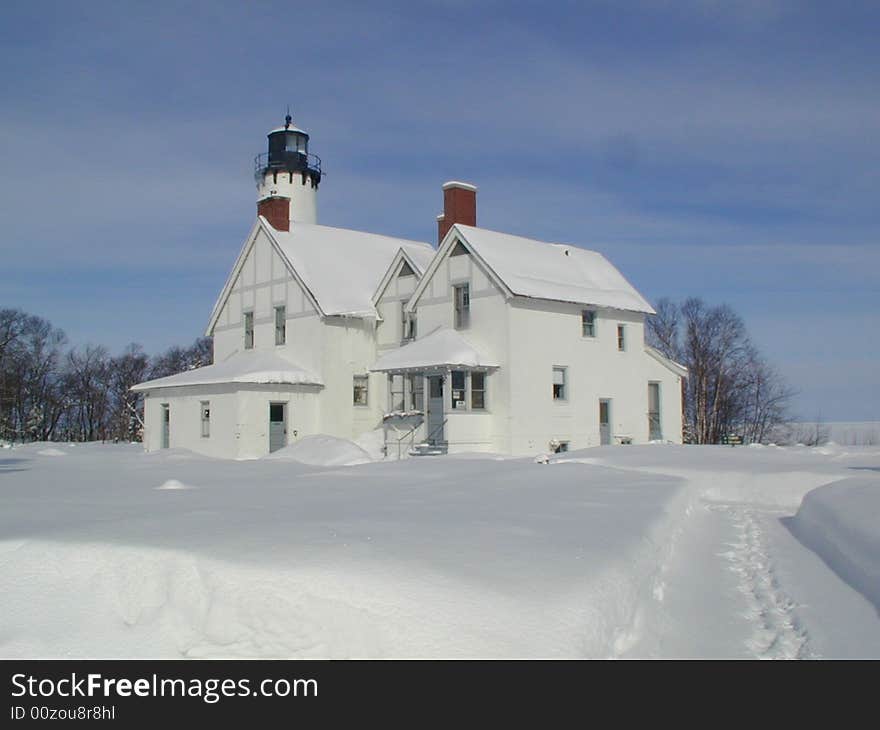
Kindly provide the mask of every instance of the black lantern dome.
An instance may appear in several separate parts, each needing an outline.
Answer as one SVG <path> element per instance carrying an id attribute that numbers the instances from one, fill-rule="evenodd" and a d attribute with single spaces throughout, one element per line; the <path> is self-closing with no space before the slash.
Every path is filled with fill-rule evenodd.
<path id="1" fill-rule="evenodd" d="M 259 154 L 255 159 L 255 178 L 259 184 L 269 172 L 276 176 L 280 173 L 302 174 L 304 183 L 307 177 L 315 188 L 320 182 L 322 174 L 320 158 L 308 152 L 309 134 L 292 124 L 292 116 L 288 113 L 285 118 L 285 125 L 272 130 L 268 135 L 268 152 Z"/>

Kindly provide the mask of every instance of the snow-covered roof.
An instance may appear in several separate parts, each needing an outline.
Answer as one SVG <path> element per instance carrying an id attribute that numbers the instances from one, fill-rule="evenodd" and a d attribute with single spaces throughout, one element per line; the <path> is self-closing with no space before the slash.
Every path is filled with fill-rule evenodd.
<path id="1" fill-rule="evenodd" d="M 498 367 L 497 363 L 481 354 L 457 332 L 448 328 L 439 328 L 426 336 L 383 355 L 370 369 L 383 372 L 441 367 L 491 368 Z"/>
<path id="2" fill-rule="evenodd" d="M 608 260 L 600 253 L 568 244 L 548 243 L 480 228 L 457 224 L 450 229 L 449 237 L 458 236 L 497 276 L 512 294 L 526 297 L 576 303 L 639 312 L 654 313 L 653 308 Z"/>
<path id="3" fill-rule="evenodd" d="M 436 251 L 429 244 L 370 233 L 294 221 L 290 231 L 276 231 L 263 219 L 268 231 L 315 299 L 324 315 L 376 316 L 372 296 L 399 250 L 403 249 L 422 272 L 426 269 Z"/>
<path id="4" fill-rule="evenodd" d="M 305 134 L 309 134 L 301 129 L 291 124 L 291 125 L 287 127 L 281 126 L 273 129 L 267 134 L 273 134 L 277 132 L 287 131 L 291 132 L 295 132 Z"/>
<path id="5" fill-rule="evenodd" d="M 132 386 L 131 391 L 140 392 L 157 388 L 233 383 L 272 384 L 299 384 L 322 385 L 321 378 L 271 351 L 250 350 L 235 353 L 223 362 L 191 370 L 174 375 L 148 381 Z"/>
<path id="6" fill-rule="evenodd" d="M 688 373 L 687 367 L 667 357 L 654 347 L 645 344 L 644 349 L 649 355 L 673 372 L 683 377 L 687 377 Z"/>

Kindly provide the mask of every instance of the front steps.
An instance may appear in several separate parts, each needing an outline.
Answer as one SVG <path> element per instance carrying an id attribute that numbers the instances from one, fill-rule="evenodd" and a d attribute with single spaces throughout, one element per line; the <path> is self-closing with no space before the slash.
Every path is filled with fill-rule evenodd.
<path id="1" fill-rule="evenodd" d="M 414 445 L 408 452 L 410 456 L 433 456 L 446 455 L 448 452 L 448 445 L 444 443 L 438 444 L 420 443 Z"/>

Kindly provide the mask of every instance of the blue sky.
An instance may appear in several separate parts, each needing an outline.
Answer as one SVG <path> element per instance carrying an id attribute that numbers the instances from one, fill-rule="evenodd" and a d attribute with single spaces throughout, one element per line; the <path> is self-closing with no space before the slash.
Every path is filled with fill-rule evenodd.
<path id="1" fill-rule="evenodd" d="M 575 243 L 604 252 L 648 298 L 697 296 L 728 303 L 744 316 L 755 341 L 800 392 L 795 412 L 805 419 L 880 420 L 878 309 L 880 305 L 880 52 L 876 38 L 880 11 L 878 3 L 695 0 L 614 2 L 204 2 L 6 2 L 0 12 L 0 306 L 17 306 L 49 318 L 76 343 L 97 342 L 117 351 L 133 340 L 154 351 L 198 337 L 255 213 L 252 160 L 290 102 L 296 123 L 308 129 L 327 174 L 320 188 L 319 218 L 322 223 L 433 241 L 443 180 L 464 179 L 478 184 L 478 224 L 542 239 Z"/>

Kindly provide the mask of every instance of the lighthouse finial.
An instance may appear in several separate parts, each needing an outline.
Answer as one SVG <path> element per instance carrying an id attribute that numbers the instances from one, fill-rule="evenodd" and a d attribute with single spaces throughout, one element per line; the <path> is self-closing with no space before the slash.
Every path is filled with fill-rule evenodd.
<path id="1" fill-rule="evenodd" d="M 288 103 L 287 108 L 287 113 L 285 117 L 285 128 L 287 128 L 291 125 L 292 121 L 292 117 L 290 113 L 290 107 Z"/>

